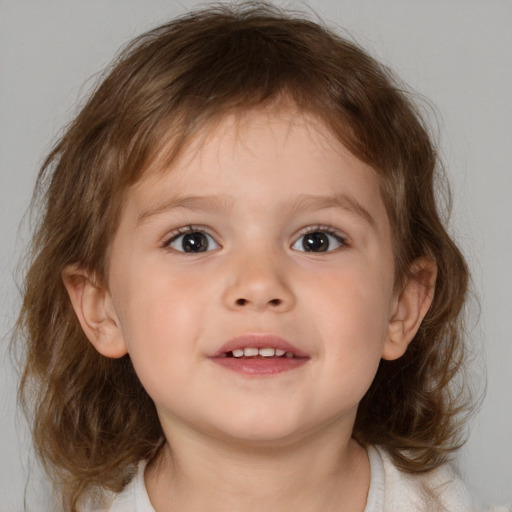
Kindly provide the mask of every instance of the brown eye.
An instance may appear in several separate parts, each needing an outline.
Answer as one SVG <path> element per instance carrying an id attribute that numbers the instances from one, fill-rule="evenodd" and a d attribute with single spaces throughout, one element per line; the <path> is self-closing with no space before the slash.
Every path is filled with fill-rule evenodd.
<path id="1" fill-rule="evenodd" d="M 168 245 L 179 252 L 192 253 L 200 253 L 213 250 L 219 247 L 219 246 L 211 236 L 206 233 L 199 231 L 195 231 L 178 235 L 172 238 Z"/>
<path id="2" fill-rule="evenodd" d="M 316 253 L 332 251 L 344 245 L 345 243 L 344 239 L 336 234 L 325 231 L 319 231 L 321 230 L 308 233 L 302 236 L 293 244 L 292 249 L 304 252 L 316 252 Z"/>
<path id="3" fill-rule="evenodd" d="M 302 245 L 304 250 L 308 252 L 326 252 L 329 248 L 329 241 L 328 237 L 325 233 L 319 232 L 315 232 L 304 236 L 302 240 Z"/>

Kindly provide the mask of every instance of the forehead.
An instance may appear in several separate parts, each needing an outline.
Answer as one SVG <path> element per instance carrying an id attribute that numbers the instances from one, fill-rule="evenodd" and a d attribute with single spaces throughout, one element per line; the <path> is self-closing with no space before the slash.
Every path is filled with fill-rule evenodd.
<path id="1" fill-rule="evenodd" d="M 237 201 L 243 205 L 265 205 L 296 202 L 297 196 L 334 196 L 341 193 L 359 203 L 363 209 L 373 210 L 375 217 L 386 216 L 380 195 L 379 180 L 375 171 L 348 151 L 318 118 L 290 109 L 258 110 L 226 115 L 212 123 L 193 136 L 177 158 L 170 163 L 165 158 L 165 150 L 129 192 L 127 198 L 128 206 L 139 211 L 138 215 L 144 217 L 150 212 L 181 196 L 201 196 L 216 197 L 226 205 Z"/>
<path id="2" fill-rule="evenodd" d="M 231 114 L 221 115 L 210 120 L 181 146 L 178 154 L 174 151 L 172 139 L 163 147 L 142 175 L 139 182 L 149 181 L 156 182 L 171 171 L 177 183 L 184 178 L 194 179 L 189 170 L 200 171 L 195 177 L 206 176 L 209 168 L 218 167 L 228 170 L 232 167 L 231 162 L 235 165 L 246 163 L 250 169 L 254 166 L 274 162 L 295 157 L 297 173 L 308 164 L 318 168 L 323 164 L 329 167 L 333 162 L 334 153 L 341 160 L 356 162 L 372 178 L 377 176 L 371 167 L 366 165 L 346 149 L 320 118 L 300 111 L 292 106 L 279 107 L 264 109 L 244 110 Z"/>

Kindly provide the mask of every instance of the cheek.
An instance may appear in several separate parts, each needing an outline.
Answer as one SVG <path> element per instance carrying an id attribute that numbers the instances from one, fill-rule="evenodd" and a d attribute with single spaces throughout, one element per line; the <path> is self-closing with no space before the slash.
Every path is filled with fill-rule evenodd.
<path id="1" fill-rule="evenodd" d="M 351 338 L 356 345 L 378 339 L 386 335 L 393 292 L 392 279 L 381 275 L 370 266 L 363 264 L 354 265 L 345 264 L 341 270 L 318 273 L 312 279 L 308 279 L 311 298 L 308 302 L 308 307 L 314 308 L 316 316 L 319 320 L 319 324 L 331 329 L 344 337 Z"/>
<path id="2" fill-rule="evenodd" d="M 203 306 L 204 294 L 197 287 L 179 277 L 179 273 L 168 271 L 164 265 L 153 264 L 144 266 L 133 266 L 125 274 L 125 279 L 117 283 L 114 301 L 119 320 L 121 332 L 134 365 L 142 382 L 147 374 L 157 373 L 161 375 L 162 369 L 169 368 L 169 379 L 177 369 L 190 362 L 190 354 L 196 349 L 195 345 L 200 327 L 198 320 L 201 316 L 200 310 Z"/>
<path id="3" fill-rule="evenodd" d="M 323 390 L 318 394 L 329 397 L 329 406 L 335 412 L 341 403 L 355 408 L 366 393 L 375 377 L 381 358 L 382 352 L 387 335 L 387 311 L 383 301 L 375 300 L 375 296 L 365 288 L 345 282 L 343 288 L 331 289 L 329 295 L 331 299 L 329 307 L 317 307 L 316 316 L 322 322 L 318 324 L 319 335 L 323 339 L 322 372 L 321 386 Z"/>
<path id="4" fill-rule="evenodd" d="M 370 385 L 380 360 L 384 344 L 387 338 L 390 306 L 392 295 L 392 287 L 391 280 L 378 280 L 374 274 L 362 268 L 357 273 L 354 266 L 350 271 L 341 271 L 324 280 L 316 280 L 313 286 L 314 291 L 307 307 L 313 308 L 309 317 L 316 332 L 312 334 L 323 340 L 322 348 L 326 361 L 334 378 L 341 380 L 351 380 L 355 383 L 360 381 L 363 388 Z"/>
<path id="5" fill-rule="evenodd" d="M 142 385 L 146 391 L 156 403 L 160 403 L 180 395 L 185 376 L 192 375 L 195 369 L 194 364 L 198 357 L 196 341 L 198 337 L 198 325 L 193 311 L 189 308 L 183 306 L 183 301 L 176 301 L 174 295 L 167 293 L 156 296 L 156 301 L 150 300 L 137 302 L 137 308 L 132 309 L 131 318 L 136 318 L 137 322 L 129 322 L 123 327 L 126 345 L 136 373 Z M 174 391 L 178 390 L 177 395 Z"/>
<path id="6" fill-rule="evenodd" d="M 198 316 L 197 311 L 198 303 L 193 301 L 189 302 L 181 293 L 178 295 L 175 290 L 162 290 L 162 293 L 156 293 L 144 300 L 141 296 L 139 301 L 134 301 L 127 312 L 127 321 L 123 323 L 123 333 L 130 353 L 146 353 L 151 359 L 156 359 L 172 352 L 177 352 L 190 344 L 199 327 L 197 320 Z"/>

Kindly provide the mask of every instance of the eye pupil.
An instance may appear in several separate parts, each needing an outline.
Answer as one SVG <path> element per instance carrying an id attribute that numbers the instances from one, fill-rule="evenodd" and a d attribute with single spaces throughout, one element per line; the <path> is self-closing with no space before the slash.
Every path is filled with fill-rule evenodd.
<path id="1" fill-rule="evenodd" d="M 302 244 L 305 251 L 310 252 L 326 252 L 329 248 L 329 240 L 328 236 L 324 233 L 320 232 L 314 232 L 308 234 L 304 236 Z"/>
<path id="2" fill-rule="evenodd" d="M 183 235 L 182 240 L 182 248 L 184 252 L 190 253 L 194 253 L 205 252 L 208 248 L 208 240 L 207 236 L 203 233 L 199 232 L 189 233 L 190 234 Z"/>

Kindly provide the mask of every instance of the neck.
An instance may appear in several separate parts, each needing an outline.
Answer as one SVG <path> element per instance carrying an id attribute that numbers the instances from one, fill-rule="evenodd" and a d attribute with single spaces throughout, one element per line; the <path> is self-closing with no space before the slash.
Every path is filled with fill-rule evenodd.
<path id="1" fill-rule="evenodd" d="M 263 502 L 265 512 L 304 511 L 341 512 L 364 511 L 369 486 L 370 474 L 366 451 L 350 437 L 344 439 L 334 427 L 332 432 L 316 433 L 310 438 L 279 446 L 251 445 L 230 442 L 196 434 L 173 437 L 162 449 L 159 459 L 147 468 L 145 477 L 148 494 L 156 512 L 183 512 L 202 511 L 206 512 L 261 511 Z"/>

